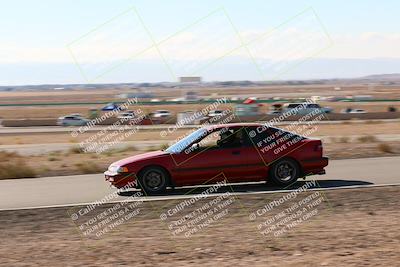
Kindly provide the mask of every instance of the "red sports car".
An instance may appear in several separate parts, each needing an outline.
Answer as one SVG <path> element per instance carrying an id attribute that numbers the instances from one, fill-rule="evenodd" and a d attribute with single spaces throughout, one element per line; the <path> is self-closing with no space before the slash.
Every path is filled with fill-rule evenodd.
<path id="1" fill-rule="evenodd" d="M 323 156 L 323 150 L 321 141 L 316 139 L 310 139 L 300 135 L 262 124 L 250 123 L 238 123 L 234 124 L 212 125 L 198 129 L 163 151 L 156 151 L 134 156 L 112 163 L 104 174 L 107 181 L 117 188 L 132 186 L 142 189 L 146 194 L 156 194 L 165 191 L 168 186 L 172 188 L 180 186 L 208 184 L 225 180 L 230 183 L 240 182 L 269 181 L 281 186 L 289 185 L 294 182 L 300 177 L 316 174 L 325 174 L 324 167 L 328 165 L 328 158 Z"/>

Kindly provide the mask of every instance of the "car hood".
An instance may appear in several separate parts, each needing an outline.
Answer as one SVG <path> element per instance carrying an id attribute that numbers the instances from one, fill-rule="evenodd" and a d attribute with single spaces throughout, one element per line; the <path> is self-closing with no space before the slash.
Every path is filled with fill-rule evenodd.
<path id="1" fill-rule="evenodd" d="M 154 152 L 150 152 L 133 156 L 117 161 L 111 164 L 112 165 L 124 166 L 125 165 L 136 162 L 149 159 L 152 159 L 163 156 L 167 155 L 170 153 L 163 151 L 152 151 Z"/>

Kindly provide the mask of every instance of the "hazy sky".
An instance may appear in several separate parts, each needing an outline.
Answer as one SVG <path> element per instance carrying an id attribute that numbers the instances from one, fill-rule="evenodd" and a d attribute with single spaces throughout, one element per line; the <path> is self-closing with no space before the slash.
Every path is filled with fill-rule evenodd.
<path id="1" fill-rule="evenodd" d="M 400 72 L 400 34 L 399 1 L 334 0 L 250 1 L 213 1 L 209 0 L 195 1 L 148 0 L 138 1 L 118 0 L 110 1 L 88 0 L 75 1 L 59 0 L 2 0 L 0 12 L 0 85 L 55 83 L 136 82 L 151 81 L 174 81 L 180 76 L 191 75 L 202 76 L 207 80 L 242 80 L 246 79 L 265 80 L 285 78 L 329 78 L 341 75 L 349 77 L 377 72 Z M 338 72 L 343 62 L 357 66 L 344 73 Z M 368 62 L 377 66 L 364 66 L 363 62 Z"/>

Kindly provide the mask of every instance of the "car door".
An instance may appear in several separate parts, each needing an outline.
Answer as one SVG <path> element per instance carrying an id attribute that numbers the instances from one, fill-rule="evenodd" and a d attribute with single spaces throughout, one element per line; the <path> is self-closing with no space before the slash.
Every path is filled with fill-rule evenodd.
<path id="1" fill-rule="evenodd" d="M 189 185 L 218 182 L 217 181 L 223 180 L 222 171 L 220 167 L 221 163 L 221 155 L 220 151 L 214 149 L 213 145 L 207 145 L 208 140 L 214 138 L 215 132 L 213 131 L 209 132 L 205 131 L 201 138 L 192 146 L 187 147 L 177 154 L 171 154 L 174 166 L 171 171 L 174 177 L 175 182 L 181 185 Z"/>
<path id="2" fill-rule="evenodd" d="M 71 124 L 71 125 L 76 126 L 81 126 L 85 123 L 82 122 L 84 122 L 81 118 L 77 117 L 72 117 Z"/>
<path id="3" fill-rule="evenodd" d="M 196 151 L 192 151 L 188 153 L 183 152 L 173 156 L 175 165 L 174 169 L 172 170 L 175 182 L 184 185 L 195 185 L 200 184 L 213 183 L 224 180 L 222 172 L 223 171 L 220 166 L 221 162 L 217 160 L 223 155 L 219 151 L 215 151 L 210 149 L 201 149 Z"/>
<path id="4" fill-rule="evenodd" d="M 73 117 L 69 116 L 65 117 L 64 117 L 63 121 L 63 125 L 69 126 L 73 125 L 71 126 L 75 125 L 73 123 Z"/>
<path id="5" fill-rule="evenodd" d="M 242 141 L 239 146 L 231 148 L 224 149 L 225 155 L 229 162 L 224 170 L 224 172 L 229 180 L 229 181 L 234 182 L 256 181 L 265 180 L 267 172 L 267 167 L 257 149 L 255 145 L 249 136 L 249 132 L 253 130 L 253 127 L 243 127 L 237 130 L 242 137 Z"/>
<path id="6" fill-rule="evenodd" d="M 215 154 L 217 158 L 213 161 L 218 163 L 220 167 L 220 171 L 224 173 L 225 178 L 230 182 L 236 182 L 255 181 L 260 180 L 261 175 L 260 168 L 261 170 L 264 166 L 260 157 L 257 153 L 256 149 L 252 145 L 245 146 L 243 145 L 239 147 L 227 148 L 223 148 L 219 149 L 219 152 Z"/>

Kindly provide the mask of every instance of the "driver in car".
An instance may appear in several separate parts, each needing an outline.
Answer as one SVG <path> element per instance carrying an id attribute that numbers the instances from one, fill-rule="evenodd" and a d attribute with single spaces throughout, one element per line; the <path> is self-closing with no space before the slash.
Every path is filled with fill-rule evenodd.
<path id="1" fill-rule="evenodd" d="M 226 131 L 221 131 L 220 134 L 220 138 L 217 142 L 217 145 L 221 148 L 228 148 L 239 147 L 243 144 L 243 140 L 242 131 L 237 131 L 235 134 L 232 130 L 228 130 Z"/>

